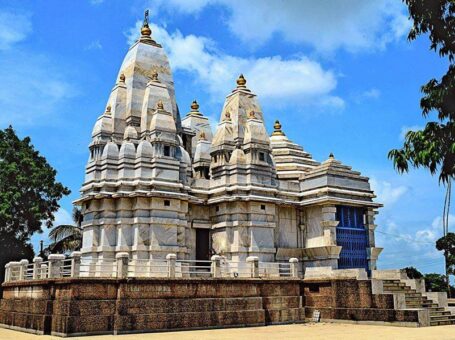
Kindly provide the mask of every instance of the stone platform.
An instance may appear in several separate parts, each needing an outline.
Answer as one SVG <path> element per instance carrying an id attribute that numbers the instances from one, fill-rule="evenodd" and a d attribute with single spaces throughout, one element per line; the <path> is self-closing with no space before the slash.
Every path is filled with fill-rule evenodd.
<path id="1" fill-rule="evenodd" d="M 238 327 L 304 322 L 305 318 L 311 318 L 315 309 L 321 311 L 321 320 L 332 320 L 388 323 L 407 326 L 426 326 L 422 310 L 395 310 L 393 295 L 372 293 L 371 280 L 344 279 L 340 280 L 262 279 L 193 278 L 119 279 L 93 278 L 66 278 L 29 281 L 17 281 L 3 284 L 3 298 L 0 302 L 0 326 L 40 334 L 50 334 L 60 336 L 69 336 L 150 332 L 174 330 Z"/>
<path id="2" fill-rule="evenodd" d="M 0 302 L 0 324 L 7 327 L 42 334 L 50 334 L 60 336 L 72 336 L 94 334 L 114 334 L 185 329 L 252 326 L 300 322 L 304 320 L 304 310 L 301 303 L 300 292 L 300 279 L 279 280 L 265 279 L 243 279 L 239 280 L 213 279 L 104 279 L 59 279 L 9 283 L 3 285 L 4 291 L 3 298 Z"/>

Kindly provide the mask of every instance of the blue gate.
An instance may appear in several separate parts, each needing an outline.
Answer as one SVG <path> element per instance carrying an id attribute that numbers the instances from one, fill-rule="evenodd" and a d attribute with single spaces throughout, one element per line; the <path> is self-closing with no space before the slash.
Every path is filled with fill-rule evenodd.
<path id="1" fill-rule="evenodd" d="M 342 248 L 338 262 L 338 269 L 363 268 L 369 272 L 368 267 L 367 253 L 368 241 L 368 233 L 365 227 L 363 218 L 364 214 L 364 209 L 345 206 L 337 206 L 337 220 L 340 222 L 336 229 L 337 246 L 342 246 Z"/>

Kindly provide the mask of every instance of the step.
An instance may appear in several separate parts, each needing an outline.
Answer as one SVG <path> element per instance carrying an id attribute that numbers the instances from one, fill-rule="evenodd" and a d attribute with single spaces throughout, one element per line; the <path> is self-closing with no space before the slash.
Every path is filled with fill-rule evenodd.
<path id="1" fill-rule="evenodd" d="M 434 311 L 430 310 L 430 316 L 439 316 L 446 315 L 450 316 L 452 315 L 450 311 Z"/>
<path id="2" fill-rule="evenodd" d="M 427 309 L 431 312 L 430 313 L 434 311 L 437 312 L 441 311 L 445 311 L 445 308 L 443 307 L 427 307 L 429 308 L 425 308 Z"/>
<path id="3" fill-rule="evenodd" d="M 455 325 L 455 321 L 449 320 L 445 321 L 442 321 L 430 322 L 430 326 L 440 326 L 451 325 Z"/>
<path id="4" fill-rule="evenodd" d="M 448 319 L 455 320 L 455 315 L 451 315 L 451 314 L 449 315 L 430 315 L 431 320 Z"/>

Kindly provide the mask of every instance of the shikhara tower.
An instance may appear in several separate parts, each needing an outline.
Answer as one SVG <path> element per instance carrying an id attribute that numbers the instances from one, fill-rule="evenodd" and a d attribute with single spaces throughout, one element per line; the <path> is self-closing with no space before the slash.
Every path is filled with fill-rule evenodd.
<path id="1" fill-rule="evenodd" d="M 168 59 L 161 45 L 153 40 L 146 16 L 139 38 L 130 48 L 122 64 L 103 113 L 97 120 L 93 129 L 89 159 L 79 201 L 84 215 L 82 252 L 84 258 L 95 262 L 113 259 L 117 252 L 128 252 L 132 260 L 160 259 L 173 252 L 181 259 L 208 259 L 211 254 L 222 255 L 228 259 L 244 261 L 247 256 L 256 255 L 263 261 L 279 261 L 298 256 L 305 267 L 357 268 L 374 269 L 381 248 L 376 248 L 374 236 L 376 209 L 381 205 L 372 201 L 375 196 L 366 177 L 339 162 L 332 155 L 322 163 L 317 162 L 302 147 L 287 139 L 278 120 L 270 137 L 266 130 L 263 113 L 256 95 L 248 88 L 246 79 L 240 74 L 234 89 L 227 97 L 214 133 L 196 101 L 191 104 L 189 113 L 182 119 L 175 98 L 174 83 Z"/>

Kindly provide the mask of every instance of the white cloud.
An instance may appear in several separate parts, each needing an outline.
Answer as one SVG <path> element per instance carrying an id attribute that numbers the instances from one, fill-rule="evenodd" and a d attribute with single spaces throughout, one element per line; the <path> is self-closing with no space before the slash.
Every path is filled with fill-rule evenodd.
<path id="1" fill-rule="evenodd" d="M 15 51 L 10 53 L 4 53 L 0 54 L 0 79 L 2 79 L 2 85 L 0 88 L 0 106 L 5 114 L 0 116 L 0 126 L 11 124 L 15 126 L 22 125 L 41 124 L 39 123 L 48 124 L 50 116 L 55 118 L 58 113 L 57 108 L 65 99 L 75 96 L 75 91 L 73 85 L 68 82 L 64 77 L 64 71 L 44 55 L 30 52 Z"/>
<path id="2" fill-rule="evenodd" d="M 10 49 L 13 45 L 25 39 L 32 31 L 32 26 L 29 15 L 17 14 L 5 11 L 0 11 L 0 50 L 6 50 Z"/>
<path id="3" fill-rule="evenodd" d="M 400 134 L 399 139 L 404 142 L 407 132 L 412 131 L 422 130 L 423 128 L 422 126 L 414 125 L 412 126 L 403 126 L 400 131 Z"/>
<path id="4" fill-rule="evenodd" d="M 378 89 L 374 88 L 367 90 L 362 93 L 362 97 L 366 98 L 370 98 L 375 99 L 379 98 L 379 97 L 381 93 Z"/>
<path id="5" fill-rule="evenodd" d="M 323 69 L 321 65 L 305 56 L 299 56 L 288 59 L 277 56 L 257 58 L 243 58 L 222 53 L 216 49 L 214 42 L 207 38 L 193 35 L 184 36 L 179 30 L 169 34 L 164 28 L 152 24 L 153 38 L 161 43 L 166 50 L 173 70 L 187 72 L 194 76 L 196 81 L 217 101 L 222 100 L 234 87 L 236 78 L 240 73 L 244 74 L 248 82 L 247 86 L 261 97 L 261 101 L 272 103 L 292 102 L 302 105 L 317 102 L 319 105 L 333 107 L 338 109 L 343 107 L 344 103 L 343 99 L 332 94 L 337 85 L 337 80 L 335 75 L 332 71 Z M 137 38 L 141 23 L 139 20 L 135 27 L 126 32 L 129 44 L 133 43 Z"/>
<path id="6" fill-rule="evenodd" d="M 409 188 L 406 186 L 401 185 L 397 186 L 392 185 L 390 182 L 385 181 L 381 181 L 374 178 L 370 178 L 370 183 L 373 190 L 377 196 L 377 201 L 381 203 L 386 207 L 393 205 L 396 202 L 405 194 L 408 192 Z"/>
<path id="7" fill-rule="evenodd" d="M 400 39 L 406 34 L 410 27 L 410 23 L 405 12 L 405 6 L 396 0 L 371 1 L 357 0 L 334 1 L 324 0 L 315 1 L 307 0 L 288 0 L 284 3 L 279 0 L 271 0 L 267 1 L 259 0 L 155 0 L 151 4 L 153 8 L 162 8 L 170 13 L 180 12 L 187 14 L 197 14 L 208 5 L 219 5 L 227 9 L 227 19 L 223 21 L 237 37 L 251 45 L 263 44 L 274 35 L 278 34 L 288 41 L 295 43 L 305 43 L 322 52 L 329 52 L 342 48 L 352 52 L 377 50 L 385 48 L 387 44 Z"/>
<path id="8" fill-rule="evenodd" d="M 86 50 L 101 50 L 103 47 L 99 40 L 94 40 L 96 41 L 93 41 L 84 48 Z"/>

